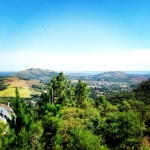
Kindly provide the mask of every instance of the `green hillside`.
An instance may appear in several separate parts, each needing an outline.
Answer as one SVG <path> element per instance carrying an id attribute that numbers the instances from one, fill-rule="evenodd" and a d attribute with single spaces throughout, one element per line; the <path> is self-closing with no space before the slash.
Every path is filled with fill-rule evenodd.
<path id="1" fill-rule="evenodd" d="M 128 74 L 123 72 L 117 71 L 110 71 L 112 72 L 107 72 L 101 73 L 97 75 L 94 76 L 94 78 L 99 80 L 106 81 L 113 81 L 111 82 L 115 81 L 119 82 L 117 81 L 122 82 L 129 82 L 131 78 L 131 75 Z"/>
<path id="2" fill-rule="evenodd" d="M 3 82 L 5 83 L 3 84 L 7 86 L 7 89 L 0 91 L 0 97 L 15 97 L 15 89 L 17 86 L 20 93 L 20 96 L 26 98 L 32 97 L 30 96 L 33 95 L 40 95 L 41 93 L 42 88 L 46 88 L 44 87 L 46 86 L 38 81 L 32 80 L 26 80 L 20 79 L 16 77 L 9 77 L 11 78 L 6 78 Z"/>
<path id="3" fill-rule="evenodd" d="M 129 100 L 134 99 L 139 100 L 143 102 L 147 105 L 150 105 L 150 80 L 145 80 L 147 81 L 143 81 L 139 84 L 138 85 L 136 88 L 131 91 L 121 92 L 116 94 L 110 95 L 107 96 L 109 101 L 114 104 L 119 103 L 120 103 L 125 100 Z"/>
<path id="4" fill-rule="evenodd" d="M 147 80 L 148 78 L 148 76 L 142 75 L 133 74 L 129 74 L 124 72 L 118 71 L 109 71 L 111 72 L 107 72 L 101 73 L 97 75 L 93 76 L 93 79 L 95 79 L 99 81 L 103 81 L 116 82 L 129 82 L 127 83 L 131 82 L 132 84 L 132 82 L 135 83 L 139 83 L 139 81 L 142 82 L 140 81 Z"/>
<path id="5" fill-rule="evenodd" d="M 49 81 L 53 76 L 58 74 L 58 73 L 47 69 L 35 68 L 30 68 L 32 69 L 28 69 L 20 71 L 14 74 L 13 76 L 15 76 L 19 78 L 28 79 L 34 79 L 44 81 Z"/>

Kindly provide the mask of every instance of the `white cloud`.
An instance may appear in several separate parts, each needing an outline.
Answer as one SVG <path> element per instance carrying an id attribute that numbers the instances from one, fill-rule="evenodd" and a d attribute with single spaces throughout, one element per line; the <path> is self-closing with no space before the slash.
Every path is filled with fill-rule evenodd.
<path id="1" fill-rule="evenodd" d="M 150 62 L 149 55 L 150 57 L 150 50 L 139 50 L 125 51 L 121 52 L 121 51 L 101 53 L 92 53 L 68 54 L 59 53 L 51 52 L 46 52 L 42 51 L 38 52 L 32 51 L 28 52 L 23 50 L 24 51 L 12 52 L 0 52 L 1 59 L 0 60 L 0 70 L 2 71 L 15 70 L 19 70 L 31 68 L 36 67 L 36 68 L 40 68 L 49 69 L 57 71 L 104 71 L 117 70 L 124 71 L 149 70 Z"/>

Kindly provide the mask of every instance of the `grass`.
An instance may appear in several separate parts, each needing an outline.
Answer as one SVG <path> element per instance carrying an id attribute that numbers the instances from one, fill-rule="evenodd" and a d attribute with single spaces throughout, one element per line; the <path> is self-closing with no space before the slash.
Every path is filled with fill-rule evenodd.
<path id="1" fill-rule="evenodd" d="M 15 87 L 8 87 L 7 89 L 0 92 L 0 97 L 15 97 Z M 32 92 L 26 88 L 21 89 L 23 88 L 18 88 L 19 90 L 20 96 L 23 97 L 27 98 L 31 96 L 30 95 Z"/>
<path id="2" fill-rule="evenodd" d="M 31 80 L 25 80 L 19 79 L 15 77 L 11 77 L 13 78 L 7 78 L 4 82 L 5 85 L 8 85 L 7 89 L 2 91 L 0 91 L 0 97 L 15 97 L 15 88 L 17 87 L 19 91 L 20 95 L 20 97 L 25 98 L 30 98 L 31 96 L 31 94 L 39 94 L 40 96 L 41 92 L 32 88 L 32 85 L 37 85 L 42 87 L 42 84 L 37 81 Z"/>

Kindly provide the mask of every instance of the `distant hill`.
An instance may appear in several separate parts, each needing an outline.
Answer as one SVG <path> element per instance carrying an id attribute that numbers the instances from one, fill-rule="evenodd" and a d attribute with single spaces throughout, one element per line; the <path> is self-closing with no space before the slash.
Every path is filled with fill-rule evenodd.
<path id="1" fill-rule="evenodd" d="M 136 81 L 134 82 L 139 81 L 147 80 L 147 77 L 142 75 L 128 74 L 124 72 L 118 71 L 109 71 L 111 72 L 107 72 L 101 73 L 97 75 L 96 75 L 92 77 L 98 80 L 104 81 L 117 82 L 115 81 L 120 82 L 129 82 Z"/>
<path id="2" fill-rule="evenodd" d="M 104 72 L 97 75 L 95 76 L 105 76 L 118 77 L 122 76 L 123 77 L 128 76 L 130 75 L 124 72 L 118 71 L 110 71 L 108 72 Z"/>
<path id="3" fill-rule="evenodd" d="M 58 74 L 58 73 L 47 69 L 35 68 L 30 68 L 32 69 L 28 69 L 20 71 L 14 74 L 13 76 L 20 78 L 27 79 L 34 79 L 44 81 L 50 80 L 53 76 Z"/>
<path id="4" fill-rule="evenodd" d="M 113 80 L 117 80 L 117 81 L 121 79 L 125 79 L 129 77 L 130 75 L 126 73 L 118 71 L 111 71 L 109 72 L 100 73 L 100 74 L 94 76 L 95 78 L 107 81 L 110 80 L 110 81 Z"/>

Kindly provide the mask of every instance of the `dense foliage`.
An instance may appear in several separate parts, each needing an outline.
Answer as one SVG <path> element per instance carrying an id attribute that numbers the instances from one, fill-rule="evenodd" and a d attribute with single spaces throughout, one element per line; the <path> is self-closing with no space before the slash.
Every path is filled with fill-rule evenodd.
<path id="1" fill-rule="evenodd" d="M 149 90 L 149 81 L 143 83 L 135 90 L 130 93 L 126 93 L 114 96 L 108 98 L 102 95 L 100 95 L 94 99 L 89 98 L 90 90 L 85 82 L 78 81 L 77 85 L 73 85 L 62 72 L 61 72 L 50 81 L 49 88 L 42 93 L 40 98 L 34 107 L 20 98 L 18 89 L 16 87 L 16 97 L 11 104 L 15 114 L 12 116 L 12 120 L 8 120 L 7 125 L 0 121 L 0 149 L 5 150 L 9 149 L 16 150 L 33 150 L 37 149 L 42 150 L 106 150 L 112 149 L 117 150 L 148 150 L 150 146 L 150 115 L 149 98 L 150 91 Z M 146 93 L 142 92 L 143 88 Z M 121 101 L 118 100 L 121 96 Z M 142 99 L 143 95 L 145 99 Z"/>
<path id="2" fill-rule="evenodd" d="M 123 92 L 116 94 L 108 96 L 108 100 L 112 102 L 111 103 L 115 104 L 119 103 L 124 100 L 134 99 L 142 101 L 147 105 L 149 105 L 150 103 L 150 80 L 146 80 L 148 81 L 144 81 L 140 83 L 137 87 L 130 92 Z"/>
<path id="3" fill-rule="evenodd" d="M 0 78 L 0 91 L 7 89 L 7 87 L 3 82 L 5 78 L 1 77 Z"/>

